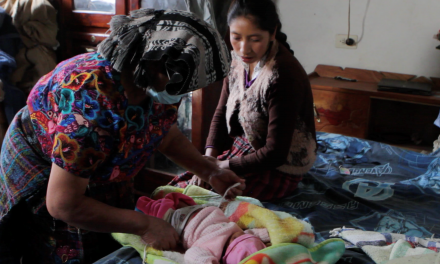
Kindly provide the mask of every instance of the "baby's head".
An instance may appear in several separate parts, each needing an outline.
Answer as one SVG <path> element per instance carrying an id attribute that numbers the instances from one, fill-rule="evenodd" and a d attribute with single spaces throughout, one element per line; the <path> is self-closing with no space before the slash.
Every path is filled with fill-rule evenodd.
<path id="1" fill-rule="evenodd" d="M 261 239 L 253 235 L 247 234 L 243 232 L 236 232 L 230 237 L 229 244 L 224 255 L 222 259 L 224 264 L 236 264 L 250 255 L 266 247 L 264 243 L 261 240 Z"/>

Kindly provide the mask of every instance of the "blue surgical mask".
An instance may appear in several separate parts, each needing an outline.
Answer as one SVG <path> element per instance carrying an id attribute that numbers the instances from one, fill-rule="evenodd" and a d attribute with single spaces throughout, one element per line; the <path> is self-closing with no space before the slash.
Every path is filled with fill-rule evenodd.
<path id="1" fill-rule="evenodd" d="M 174 104 L 178 103 L 185 94 L 177 95 L 172 95 L 168 94 L 166 90 L 159 92 L 154 91 L 152 88 L 148 88 L 150 89 L 147 89 L 147 94 L 156 102 L 164 104 Z"/>

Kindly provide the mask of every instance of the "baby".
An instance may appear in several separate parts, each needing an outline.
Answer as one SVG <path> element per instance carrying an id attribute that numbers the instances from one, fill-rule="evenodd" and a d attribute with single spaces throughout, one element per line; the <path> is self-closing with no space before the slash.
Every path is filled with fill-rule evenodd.
<path id="1" fill-rule="evenodd" d="M 148 215 L 156 216 L 165 220 L 171 224 L 177 231 L 183 243 L 184 249 L 187 249 L 184 256 L 185 263 L 198 264 L 219 263 L 221 259 L 223 264 L 236 264 L 248 256 L 266 247 L 264 243 L 270 241 L 268 233 L 266 229 L 252 229 L 244 231 L 235 223 L 230 221 L 224 214 L 222 210 L 214 206 L 209 206 L 197 205 L 192 198 L 186 195 L 178 193 L 169 193 L 164 198 L 157 200 L 153 200 L 145 196 L 140 198 L 136 205 L 136 209 Z"/>

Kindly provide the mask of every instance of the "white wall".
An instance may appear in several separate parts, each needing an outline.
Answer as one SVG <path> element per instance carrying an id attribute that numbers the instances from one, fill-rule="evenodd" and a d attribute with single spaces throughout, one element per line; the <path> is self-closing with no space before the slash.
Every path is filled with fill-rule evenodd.
<path id="1" fill-rule="evenodd" d="M 434 49 L 440 42 L 432 38 L 440 28 L 440 0 L 351 0 L 351 29 L 350 34 L 356 35 L 360 38 L 357 49 L 352 50 L 335 48 L 335 34 L 347 34 L 348 28 L 348 0 L 277 0 L 284 31 L 297 57 L 309 74 L 319 64 L 323 64 L 346 67 L 420 75 L 428 77 L 440 77 L 440 50 Z"/>

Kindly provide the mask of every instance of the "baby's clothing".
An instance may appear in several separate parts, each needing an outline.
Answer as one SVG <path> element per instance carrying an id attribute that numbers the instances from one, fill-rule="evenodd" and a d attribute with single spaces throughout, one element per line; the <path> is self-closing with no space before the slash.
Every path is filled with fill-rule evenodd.
<path id="1" fill-rule="evenodd" d="M 186 263 L 196 264 L 219 263 L 225 246 L 232 234 L 243 230 L 235 223 L 230 221 L 219 208 L 212 206 L 196 205 L 192 198 L 183 194 L 177 193 L 169 193 L 164 198 L 157 200 L 153 200 L 147 197 L 140 197 L 137 203 L 137 209 L 148 215 L 159 217 L 172 224 L 182 239 L 184 248 L 187 249 L 184 256 Z M 261 238 L 263 242 L 269 242 L 270 238 L 266 228 L 247 230 L 245 232 Z M 178 204 L 182 202 L 191 206 L 177 208 Z M 201 210 L 190 220 L 190 218 L 197 210 Z"/>
<path id="2" fill-rule="evenodd" d="M 245 234 L 240 236 L 233 240 L 231 244 L 228 247 L 222 259 L 222 264 L 236 264 L 252 254 L 261 250 L 266 247 L 264 243 L 257 237 L 253 235 L 249 234 Z"/>
<path id="3" fill-rule="evenodd" d="M 163 219 L 168 222 L 175 228 L 179 235 L 179 237 L 181 236 L 184 229 L 189 219 L 196 211 L 201 210 L 201 209 L 206 207 L 207 206 L 199 205 L 194 205 L 196 206 L 191 206 L 185 207 L 178 209 L 171 213 L 169 218 L 167 219 Z"/>
<path id="4" fill-rule="evenodd" d="M 190 221 L 188 223 L 183 233 L 183 245 L 187 250 L 184 257 L 186 263 L 218 263 L 222 256 L 225 245 L 232 234 L 242 231 L 236 223 L 230 221 L 219 208 L 210 206 L 203 209 Z"/>
<path id="5" fill-rule="evenodd" d="M 139 198 L 136 204 L 136 211 L 142 211 L 144 214 L 154 216 L 163 219 L 170 219 L 172 213 L 176 210 L 180 202 L 188 206 L 192 206 L 197 205 L 192 198 L 186 195 L 178 193 L 169 193 L 163 198 L 158 200 L 154 200 L 148 197 L 144 196 Z"/>

